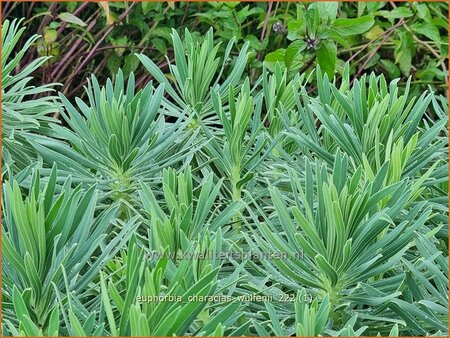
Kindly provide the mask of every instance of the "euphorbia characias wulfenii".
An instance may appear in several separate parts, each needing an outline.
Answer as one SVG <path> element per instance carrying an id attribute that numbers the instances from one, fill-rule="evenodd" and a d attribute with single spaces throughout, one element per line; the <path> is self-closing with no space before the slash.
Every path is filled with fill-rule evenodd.
<path id="1" fill-rule="evenodd" d="M 44 61 L 38 59 L 21 73 L 13 73 L 31 42 L 13 56 L 11 47 L 4 46 L 3 62 L 4 158 L 2 201 L 2 333 L 12 336 L 386 336 L 448 335 L 448 307 L 447 100 L 431 91 L 412 96 L 410 80 L 387 82 L 383 74 L 369 74 L 350 79 L 350 63 L 345 66 L 340 80 L 331 77 L 334 66 L 294 75 L 280 64 L 270 64 L 256 80 L 249 69 L 250 42 L 235 51 L 234 38 L 226 47 L 216 43 L 213 31 L 181 34 L 174 29 L 167 73 L 143 51 L 137 57 L 153 81 L 136 81 L 134 72 L 117 71 L 113 79 L 90 76 L 83 95 L 72 100 L 64 94 L 26 101 L 28 75 Z M 17 44 L 20 34 L 16 22 L 2 25 L 2 43 Z M 331 25 L 346 33 L 351 29 L 338 19 Z M 42 94 L 49 86 L 33 89 Z M 74 21 L 69 12 L 63 18 Z"/>

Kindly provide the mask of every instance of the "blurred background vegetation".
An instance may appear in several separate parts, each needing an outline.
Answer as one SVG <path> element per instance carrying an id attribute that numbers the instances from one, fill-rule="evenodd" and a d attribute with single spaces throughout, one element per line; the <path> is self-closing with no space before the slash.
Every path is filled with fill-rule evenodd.
<path id="1" fill-rule="evenodd" d="M 254 80 L 261 74 L 263 61 L 270 69 L 277 61 L 287 68 L 291 77 L 299 72 L 309 74 L 318 62 L 329 76 L 335 75 L 338 82 L 346 61 L 351 61 L 351 75 L 355 77 L 368 72 L 384 73 L 389 80 L 399 78 L 402 84 L 411 76 L 413 85 L 411 95 L 416 95 L 429 87 L 441 94 L 446 94 L 446 83 L 448 48 L 448 4 L 444 2 L 352 2 L 336 3 L 247 2 L 101 2 L 97 3 L 67 2 L 35 2 L 31 3 L 3 2 L 2 19 L 23 18 L 27 31 L 22 37 L 23 42 L 35 33 L 42 35 L 19 66 L 24 67 L 38 56 L 54 56 L 34 74 L 37 84 L 56 82 L 63 84 L 61 91 L 70 98 L 83 95 L 83 87 L 90 74 L 95 74 L 100 81 L 115 75 L 121 67 L 126 77 L 132 71 L 136 74 L 137 86 L 142 88 L 152 77 L 143 69 L 134 53 L 145 52 L 166 74 L 168 62 L 166 56 L 171 60 L 173 56 L 170 33 L 173 27 L 183 36 L 185 27 L 201 36 L 213 26 L 215 41 L 223 41 L 221 47 L 225 48 L 228 41 L 235 37 L 239 47 L 249 41 L 251 54 L 248 66 Z M 316 90 L 311 77 L 311 91 Z"/>

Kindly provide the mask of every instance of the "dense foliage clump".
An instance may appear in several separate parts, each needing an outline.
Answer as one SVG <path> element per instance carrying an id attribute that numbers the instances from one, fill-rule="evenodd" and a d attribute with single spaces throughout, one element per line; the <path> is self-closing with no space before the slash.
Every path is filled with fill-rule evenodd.
<path id="1" fill-rule="evenodd" d="M 315 69 L 295 67 L 285 59 L 295 45 L 304 51 L 302 34 L 316 34 L 323 44 L 316 48 L 337 48 L 340 37 L 329 32 L 332 27 L 346 37 L 352 25 L 356 35 L 373 26 L 373 5 L 357 8 L 370 14 L 352 19 L 336 18 L 337 4 L 325 8 L 336 12 L 323 22 L 322 4 L 297 7 L 297 19 L 286 26 L 293 41 L 284 51 L 284 61 L 273 58 L 259 68 L 253 63 L 252 40 L 242 44 L 238 35 L 225 44 L 215 41 L 213 29 L 203 34 L 172 30 L 168 44 L 173 51 L 164 71 L 150 52 L 132 54 L 153 80 L 141 84 L 131 70 L 115 70 L 113 80 L 90 75 L 83 93 L 74 97 L 55 84 L 31 87 L 29 75 L 48 60 L 40 57 L 23 70 L 17 67 L 36 36 L 16 53 L 12 53 L 23 31 L 18 21 L 5 21 L 2 31 L 2 61 L 3 158 L 2 225 L 2 331 L 5 336 L 169 336 L 173 335 L 226 336 L 383 336 L 448 335 L 448 100 L 431 88 L 416 95 L 412 78 L 403 82 L 376 73 L 358 74 L 351 63 L 345 64 L 339 77 L 333 75 L 338 64 L 322 64 L 320 51 Z M 394 12 L 406 16 L 406 10 L 418 10 L 427 21 L 426 9 L 412 5 Z M 83 20 L 60 14 L 69 23 L 83 27 Z M 61 90 L 57 96 L 48 91 L 54 88 Z M 247 11 L 259 12 L 258 5 Z"/>
<path id="2" fill-rule="evenodd" d="M 384 74 L 388 82 L 394 79 L 412 77 L 411 90 L 417 96 L 430 85 L 437 93 L 446 93 L 446 85 L 448 49 L 448 2 L 324 2 L 298 3 L 288 2 L 97 2 L 38 2 L 31 4 L 23 2 L 6 2 L 2 8 L 2 18 L 24 17 L 29 28 L 25 34 L 27 38 L 36 32 L 41 35 L 23 61 L 21 68 L 39 56 L 51 57 L 40 70 L 35 72 L 35 82 L 44 84 L 55 82 L 64 84 L 63 93 L 70 99 L 83 95 L 83 87 L 93 72 L 103 84 L 108 78 L 114 78 L 120 67 L 126 79 L 133 71 L 138 88 L 144 87 L 151 78 L 135 54 L 144 52 L 165 74 L 170 72 L 166 56 L 172 61 L 175 57 L 170 30 L 175 26 L 180 33 L 187 27 L 193 36 L 203 37 L 212 26 L 214 30 L 214 41 L 222 44 L 216 47 L 221 56 L 227 55 L 226 48 L 229 42 L 234 41 L 240 51 L 247 44 L 249 53 L 246 69 L 252 83 L 263 71 L 263 64 L 272 70 L 277 62 L 288 71 L 288 77 L 292 79 L 297 73 L 313 75 L 305 85 L 309 91 L 315 88 L 314 71 L 318 63 L 329 76 L 339 79 L 347 61 L 351 59 L 349 71 L 352 76 L 358 76 L 372 71 Z M 229 64 L 233 61 L 232 57 L 221 61 Z M 238 51 L 233 49 L 232 56 Z M 401 80 L 402 86 L 407 81 Z"/>

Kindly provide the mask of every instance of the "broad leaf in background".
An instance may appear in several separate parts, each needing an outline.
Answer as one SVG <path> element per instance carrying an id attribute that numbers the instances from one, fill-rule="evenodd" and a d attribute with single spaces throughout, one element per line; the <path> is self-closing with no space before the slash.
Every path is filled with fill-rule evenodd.
<path id="1" fill-rule="evenodd" d="M 368 31 L 374 24 L 374 18 L 370 15 L 361 16 L 357 18 L 336 18 L 339 4 L 335 2 L 318 2 L 307 5 L 301 4 L 297 4 L 297 19 L 289 22 L 288 27 L 288 39 L 292 41 L 286 49 L 279 49 L 266 55 L 265 60 L 265 64 L 269 69 L 273 71 L 276 63 L 279 62 L 282 66 L 287 68 L 292 77 L 305 65 L 315 60 L 316 62 L 331 79 L 334 75 L 337 61 L 337 49 L 336 42 L 346 47 L 348 44 L 348 37 L 355 35 L 360 35 Z"/>

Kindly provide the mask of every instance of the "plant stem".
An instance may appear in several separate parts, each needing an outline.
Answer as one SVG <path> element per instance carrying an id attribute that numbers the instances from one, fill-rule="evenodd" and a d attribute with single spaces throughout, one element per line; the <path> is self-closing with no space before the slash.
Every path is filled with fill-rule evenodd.
<path id="1" fill-rule="evenodd" d="M 405 22 L 404 26 L 406 30 L 410 33 L 413 39 L 418 43 L 422 45 L 428 49 L 434 57 L 436 57 L 444 72 L 445 73 L 447 73 L 447 68 L 444 61 L 441 57 L 433 48 L 428 42 L 419 39 L 413 32 L 409 26 Z M 388 2 L 391 4 L 394 9 L 397 8 L 396 4 L 392 1 Z M 447 86 L 448 84 L 448 73 L 446 77 L 445 75 L 445 82 Z"/>
<path id="2" fill-rule="evenodd" d="M 385 34 L 382 40 L 374 50 L 368 55 L 366 60 L 361 66 L 351 82 L 351 84 L 357 79 L 362 72 L 366 66 L 381 47 L 384 43 L 387 40 L 394 30 L 390 29 L 388 33 Z M 402 19 L 395 25 L 392 27 L 395 28 L 403 25 L 407 22 L 403 19 Z M 350 59 L 352 59 L 359 53 L 357 53 Z"/>
<path id="3" fill-rule="evenodd" d="M 240 166 L 233 163 L 231 176 L 232 186 L 232 202 L 240 201 L 241 199 L 241 195 L 242 191 L 241 190 L 238 186 L 238 182 L 240 181 Z M 239 215 L 235 215 L 234 217 L 233 215 L 233 226 L 239 231 L 241 227 L 240 217 Z"/>
<path id="4" fill-rule="evenodd" d="M 73 79 L 87 62 L 89 61 L 96 50 L 116 26 L 122 21 L 126 18 L 129 12 L 136 4 L 134 1 L 118 19 L 115 25 L 111 25 L 97 42 L 94 46 L 90 51 L 88 55 L 81 63 L 72 74 L 69 78 L 66 84 L 66 85 L 70 84 Z"/>

